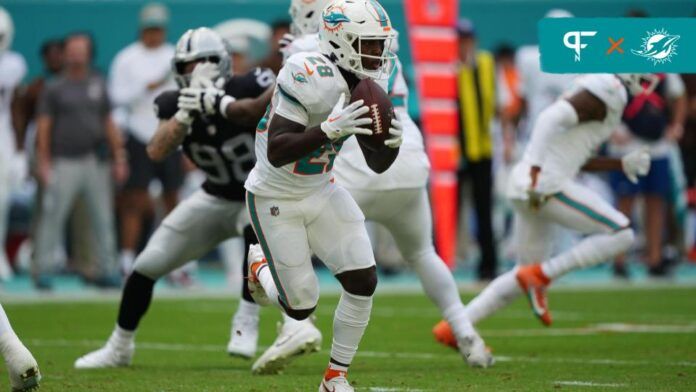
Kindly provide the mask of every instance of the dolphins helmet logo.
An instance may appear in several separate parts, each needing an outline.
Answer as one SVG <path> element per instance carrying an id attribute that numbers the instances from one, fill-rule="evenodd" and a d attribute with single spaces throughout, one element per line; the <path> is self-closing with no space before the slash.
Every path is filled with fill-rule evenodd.
<path id="1" fill-rule="evenodd" d="M 344 22 L 348 22 L 352 21 L 344 14 L 344 10 L 341 6 L 332 5 L 324 11 L 322 17 L 324 26 L 327 30 L 331 32 L 335 32 L 339 30 Z"/>
<path id="2" fill-rule="evenodd" d="M 660 64 L 671 61 L 671 58 L 677 54 L 677 46 L 676 42 L 680 39 L 680 35 L 670 35 L 665 29 L 661 29 L 650 32 L 647 32 L 647 36 L 643 40 L 640 50 L 630 50 L 633 54 L 644 57 L 653 62 L 654 65 Z"/>

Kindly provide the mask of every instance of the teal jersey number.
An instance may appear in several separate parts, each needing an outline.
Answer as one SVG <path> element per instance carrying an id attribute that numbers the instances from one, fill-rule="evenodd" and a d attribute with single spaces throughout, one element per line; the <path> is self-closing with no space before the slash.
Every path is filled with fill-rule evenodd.
<path id="1" fill-rule="evenodd" d="M 293 171 L 295 174 L 304 175 L 313 175 L 322 174 L 331 171 L 333 167 L 335 159 L 339 152 L 346 138 L 344 138 L 334 143 L 327 143 L 315 151 L 296 162 Z"/>
<path id="2" fill-rule="evenodd" d="M 323 58 L 313 56 L 311 57 L 307 57 L 307 59 L 312 65 L 316 65 L 316 69 L 320 77 L 330 77 L 334 76 L 333 71 L 329 65 L 327 65 Z"/>

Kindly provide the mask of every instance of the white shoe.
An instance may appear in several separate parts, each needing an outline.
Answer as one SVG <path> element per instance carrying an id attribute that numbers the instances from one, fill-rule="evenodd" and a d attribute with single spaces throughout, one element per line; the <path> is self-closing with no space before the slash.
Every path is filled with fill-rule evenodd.
<path id="1" fill-rule="evenodd" d="M 467 336 L 457 339 L 458 348 L 460 352 L 470 366 L 477 367 L 486 368 L 493 365 L 495 361 L 490 351 L 486 346 L 482 338 L 473 330 L 473 333 Z"/>
<path id="2" fill-rule="evenodd" d="M 246 359 L 250 359 L 256 354 L 258 341 L 258 331 L 259 317 L 239 314 L 236 314 L 232 322 L 229 342 L 227 346 L 228 355 L 241 357 Z"/>
<path id="3" fill-rule="evenodd" d="M 327 380 L 323 379 L 319 387 L 318 392 L 354 392 L 354 388 L 353 388 L 345 377 L 346 376 L 338 376 Z"/>
<path id="4" fill-rule="evenodd" d="M 256 374 L 277 374 L 283 371 L 292 360 L 301 355 L 319 351 L 321 346 L 322 337 L 321 333 L 314 325 L 310 319 L 294 322 L 286 322 L 279 326 L 279 335 L 273 343 L 252 366 L 252 372 Z"/>
<path id="5" fill-rule="evenodd" d="M 1 344 L 7 348 L 2 351 L 6 353 L 6 363 L 8 370 L 12 392 L 27 391 L 38 389 L 41 376 L 37 362 L 30 352 L 13 333 L 8 333 L 4 335 L 12 335 L 3 337 Z"/>
<path id="6" fill-rule="evenodd" d="M 74 366 L 77 369 L 93 369 L 104 368 L 125 367 L 130 366 L 135 349 L 135 345 L 133 340 L 125 341 L 114 336 L 115 331 L 105 345 L 101 348 L 85 355 L 76 360 Z"/>
<path id="7" fill-rule="evenodd" d="M 271 302 L 268 297 L 256 274 L 259 268 L 263 268 L 265 263 L 267 269 L 268 268 L 266 259 L 261 248 L 257 243 L 249 246 L 248 257 L 248 287 L 250 295 L 259 306 L 267 306 L 271 304 Z"/>

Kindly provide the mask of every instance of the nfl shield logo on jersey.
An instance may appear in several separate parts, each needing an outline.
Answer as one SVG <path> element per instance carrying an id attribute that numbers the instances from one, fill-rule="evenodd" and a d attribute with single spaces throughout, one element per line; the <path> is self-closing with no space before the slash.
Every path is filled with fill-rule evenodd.
<path id="1" fill-rule="evenodd" d="M 274 217 L 279 215 L 279 208 L 277 206 L 273 206 L 270 208 L 270 212 L 273 217 L 274 215 Z"/>

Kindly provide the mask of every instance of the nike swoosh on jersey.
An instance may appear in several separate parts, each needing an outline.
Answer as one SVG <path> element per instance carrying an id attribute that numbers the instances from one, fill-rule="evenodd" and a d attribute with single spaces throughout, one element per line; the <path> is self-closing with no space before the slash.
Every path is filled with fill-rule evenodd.
<path id="1" fill-rule="evenodd" d="M 307 64 L 305 62 L 304 64 L 305 70 L 306 70 L 309 76 L 310 76 L 316 71 L 311 70 Z"/>

